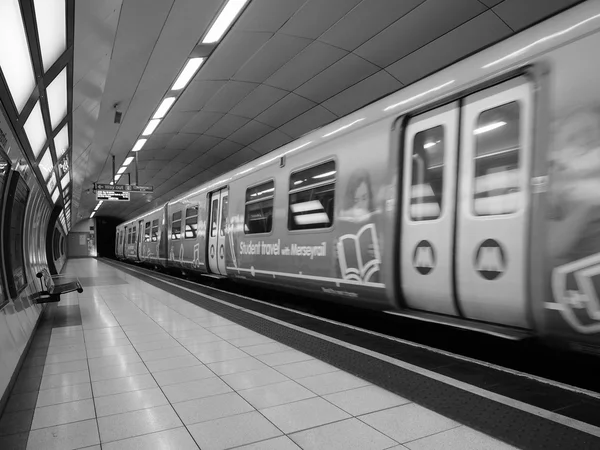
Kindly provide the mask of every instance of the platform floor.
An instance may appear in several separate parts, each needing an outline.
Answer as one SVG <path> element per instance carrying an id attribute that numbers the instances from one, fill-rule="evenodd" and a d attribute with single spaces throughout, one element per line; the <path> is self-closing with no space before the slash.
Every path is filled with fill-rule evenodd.
<path id="1" fill-rule="evenodd" d="M 85 292 L 66 295 L 60 303 L 47 308 L 0 422 L 0 449 L 7 449 L 198 449 L 204 450 L 233 448 L 262 450 L 315 449 L 334 450 L 401 449 L 426 450 L 431 449 L 490 450 L 514 448 L 327 364 L 223 318 L 94 259 L 70 260 L 64 272 L 79 276 Z"/>

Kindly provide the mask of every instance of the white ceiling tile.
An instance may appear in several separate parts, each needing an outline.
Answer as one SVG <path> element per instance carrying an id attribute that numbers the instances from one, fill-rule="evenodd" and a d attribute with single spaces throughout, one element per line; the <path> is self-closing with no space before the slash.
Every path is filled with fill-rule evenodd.
<path id="1" fill-rule="evenodd" d="M 260 155 L 250 147 L 245 147 L 240 150 L 232 154 L 232 155 L 227 159 L 238 166 L 253 160 L 259 157 Z"/>
<path id="2" fill-rule="evenodd" d="M 400 59 L 486 10 L 485 6 L 477 0 L 427 0 L 412 11 L 404 16 L 389 27 L 356 49 L 354 53 L 382 67 L 386 66 Z"/>
<path id="3" fill-rule="evenodd" d="M 313 41 L 313 40 L 277 33 L 239 69 L 235 74 L 233 78 L 237 80 L 255 82 L 259 83 L 265 80 L 306 47 Z"/>
<path id="4" fill-rule="evenodd" d="M 345 16 L 336 23 L 319 38 L 318 40 L 349 51 L 352 51 L 369 39 L 406 14 L 425 0 L 406 0 L 402 1 L 394 0 L 364 0 Z"/>
<path id="5" fill-rule="evenodd" d="M 241 31 L 266 31 L 275 32 L 304 4 L 306 0 L 253 0 L 249 5 L 235 25 L 235 29 Z"/>
<path id="6" fill-rule="evenodd" d="M 270 39 L 273 33 L 267 32 L 243 32 L 233 30 L 229 32 L 211 55 L 197 75 L 195 79 L 206 80 L 227 80 L 231 78 L 244 63 Z"/>
<path id="7" fill-rule="evenodd" d="M 258 116 L 255 119 L 270 126 L 277 127 L 315 106 L 315 103 L 311 101 L 292 93 L 290 93 Z"/>
<path id="8" fill-rule="evenodd" d="M 383 69 L 367 78 L 336 95 L 323 103 L 324 107 L 341 117 L 346 115 L 354 111 L 379 98 L 389 94 L 401 88 L 402 84 Z"/>
<path id="9" fill-rule="evenodd" d="M 207 131 L 210 127 L 225 115 L 221 113 L 216 113 L 210 112 L 200 111 L 182 128 L 181 132 L 201 134 Z"/>
<path id="10" fill-rule="evenodd" d="M 198 80 L 192 82 L 172 108 L 171 114 L 175 111 L 200 111 L 213 95 L 226 84 L 226 81 L 202 80 Z"/>
<path id="11" fill-rule="evenodd" d="M 286 95 L 287 91 L 266 85 L 262 84 L 251 92 L 229 112 L 232 114 L 249 118 L 254 118 Z"/>
<path id="12" fill-rule="evenodd" d="M 292 140 L 292 138 L 277 129 L 252 143 L 251 148 L 257 152 L 262 155 L 267 153 L 284 145 Z"/>
<path id="13" fill-rule="evenodd" d="M 222 141 L 221 138 L 214 137 L 206 135 L 201 135 L 186 149 L 186 153 L 190 151 L 197 155 L 203 154 L 209 150 Z"/>
<path id="14" fill-rule="evenodd" d="M 298 138 L 307 133 L 337 119 L 337 116 L 323 107 L 319 105 L 306 112 L 285 124 L 278 129 L 294 138 Z"/>
<path id="15" fill-rule="evenodd" d="M 229 159 L 225 159 L 211 166 L 211 171 L 219 175 L 231 170 L 232 170 L 237 167 L 236 163 Z"/>
<path id="16" fill-rule="evenodd" d="M 209 129 L 206 132 L 207 135 L 225 138 L 237 130 L 248 122 L 249 122 L 249 119 L 231 114 L 227 114 L 217 122 Z"/>
<path id="17" fill-rule="evenodd" d="M 178 132 L 196 115 L 196 111 L 170 111 L 168 115 L 162 120 L 159 126 L 156 131 L 156 133 L 171 133 Z"/>
<path id="18" fill-rule="evenodd" d="M 171 150 L 174 149 L 185 149 L 191 144 L 198 138 L 198 134 L 184 133 L 179 133 L 175 136 L 170 140 L 169 140 L 165 148 Z"/>
<path id="19" fill-rule="evenodd" d="M 491 11 L 487 12 L 464 24 L 456 29 L 399 61 L 387 68 L 390 73 L 405 84 L 409 84 L 435 71 L 439 68 L 459 59 L 475 51 L 510 35 L 511 31 L 507 25 L 503 22 Z"/>
<path id="20" fill-rule="evenodd" d="M 580 0 L 506 0 L 492 9 L 495 13 L 515 31 L 520 31 L 540 20 L 541 17 L 549 16 L 575 4 L 580 3 Z"/>
<path id="21" fill-rule="evenodd" d="M 173 161 L 185 163 L 187 165 L 186 166 L 196 159 L 202 152 L 200 151 L 195 152 L 195 149 L 192 149 L 188 147 L 188 149 L 186 149 L 177 156 Z"/>
<path id="22" fill-rule="evenodd" d="M 318 41 L 314 41 L 300 53 L 265 81 L 267 85 L 278 87 L 282 89 L 292 91 L 349 53 L 346 51 Z"/>
<path id="23" fill-rule="evenodd" d="M 322 0 L 309 0 L 303 7 L 282 26 L 280 32 L 287 34 L 309 38 L 316 39 L 362 0 L 328 0 L 325 2 Z"/>
<path id="24" fill-rule="evenodd" d="M 240 150 L 243 146 L 234 142 L 226 140 L 223 140 L 209 151 L 206 155 L 217 157 L 220 160 L 224 159 L 228 157 L 235 152 Z"/>
<path id="25" fill-rule="evenodd" d="M 323 101 L 378 71 L 378 67 L 351 53 L 346 56 L 296 89 L 295 93 L 318 103 Z"/>
<path id="26" fill-rule="evenodd" d="M 146 156 L 150 151 L 164 148 L 169 140 L 170 140 L 177 134 L 173 133 L 158 133 L 151 135 L 141 151 L 139 153 L 140 157 Z"/>
<path id="27" fill-rule="evenodd" d="M 258 86 L 254 83 L 234 81 L 229 81 L 208 101 L 204 107 L 204 111 L 227 113 L 253 90 Z"/>
<path id="28" fill-rule="evenodd" d="M 228 139 L 241 144 L 246 145 L 250 144 L 261 137 L 273 130 L 273 127 L 264 124 L 257 121 L 250 121 L 245 125 L 229 136 Z"/>

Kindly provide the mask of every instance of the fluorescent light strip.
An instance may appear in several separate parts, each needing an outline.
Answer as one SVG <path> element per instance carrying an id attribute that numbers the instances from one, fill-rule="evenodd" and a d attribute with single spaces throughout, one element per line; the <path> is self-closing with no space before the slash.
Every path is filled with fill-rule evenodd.
<path id="1" fill-rule="evenodd" d="M 325 213 L 316 213 L 312 214 L 294 216 L 295 224 L 302 225 L 307 225 L 319 223 L 325 223 L 329 224 L 330 222 L 328 215 Z"/>
<path id="2" fill-rule="evenodd" d="M 114 179 L 115 183 L 118 182 L 121 177 L 121 175 L 116 175 Z"/>
<path id="3" fill-rule="evenodd" d="M 130 156 L 132 157 L 127 157 L 123 164 L 123 166 L 127 166 L 133 161 L 134 157 Z"/>
<path id="4" fill-rule="evenodd" d="M 298 203 L 290 205 L 290 207 L 293 213 L 297 213 L 311 211 L 320 210 L 324 210 L 324 209 L 320 201 L 316 200 L 311 200 L 306 202 Z"/>
<path id="5" fill-rule="evenodd" d="M 127 167 L 121 167 L 118 171 L 117 173 L 120 175 L 124 173 L 127 169 Z"/>
<path id="6" fill-rule="evenodd" d="M 478 128 L 474 130 L 474 134 L 476 135 L 488 132 L 506 125 L 506 122 L 502 121 L 498 121 L 482 127 Z"/>
<path id="7" fill-rule="evenodd" d="M 164 99 L 163 100 L 159 107 L 156 111 L 153 117 L 153 119 L 161 119 L 165 117 L 165 116 L 168 112 L 175 101 L 177 99 L 174 97 L 168 97 Z"/>
<path id="8" fill-rule="evenodd" d="M 160 119 L 151 119 L 142 134 L 142 135 L 147 136 L 152 134 L 158 126 L 160 123 Z"/>
<path id="9" fill-rule="evenodd" d="M 337 133 L 354 125 L 355 124 L 364 120 L 364 118 L 363 118 L 356 120 L 331 132 L 324 135 L 323 136 L 323 137 L 327 137 Z"/>
<path id="10" fill-rule="evenodd" d="M 174 90 L 180 90 L 186 87 L 188 83 L 189 83 L 205 60 L 205 58 L 192 58 L 189 59 L 180 75 L 179 75 L 171 89 Z"/>
<path id="11" fill-rule="evenodd" d="M 95 211 L 93 212 L 92 212 L 89 218 L 92 219 L 96 213 Z"/>
<path id="12" fill-rule="evenodd" d="M 312 178 L 315 179 L 325 178 L 333 175 L 337 173 L 336 172 L 335 170 L 333 171 L 326 172 L 318 175 L 313 176 Z"/>
<path id="13" fill-rule="evenodd" d="M 242 9 L 244 7 L 248 0 L 229 0 L 215 21 L 202 41 L 205 44 L 214 43 L 220 40 L 237 17 Z"/>
<path id="14" fill-rule="evenodd" d="M 134 152 L 140 151 L 143 147 L 147 141 L 147 139 L 139 139 L 134 146 L 132 150 Z"/>

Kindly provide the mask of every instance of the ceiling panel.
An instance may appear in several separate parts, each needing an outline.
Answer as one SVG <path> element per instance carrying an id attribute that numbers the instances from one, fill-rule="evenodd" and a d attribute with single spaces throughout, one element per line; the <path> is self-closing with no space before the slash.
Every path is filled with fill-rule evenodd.
<path id="1" fill-rule="evenodd" d="M 229 156 L 228 159 L 237 166 L 241 165 L 257 158 L 260 156 L 257 152 L 248 146 L 243 148 L 235 153 Z"/>
<path id="2" fill-rule="evenodd" d="M 364 0 L 317 39 L 321 41 L 348 51 L 352 51 L 420 4 L 426 0 L 406 0 L 402 1 L 394 0 Z"/>
<path id="3" fill-rule="evenodd" d="M 337 116 L 320 105 L 318 105 L 280 127 L 280 130 L 286 134 L 294 138 L 297 138 L 311 131 L 335 120 Z"/>
<path id="4" fill-rule="evenodd" d="M 167 144 L 177 133 L 157 133 L 150 136 L 144 146 L 144 151 L 139 154 L 140 157 L 145 157 L 151 149 L 152 150 L 160 149 L 164 148 Z"/>
<path id="5" fill-rule="evenodd" d="M 287 62 L 295 56 L 312 42 L 313 40 L 277 33 L 236 72 L 233 78 L 239 80 L 260 83 L 264 81 Z"/>
<path id="6" fill-rule="evenodd" d="M 239 150 L 243 147 L 243 145 L 227 140 L 223 140 L 218 144 L 210 150 L 204 156 L 214 157 L 220 160 L 224 159 Z"/>
<path id="7" fill-rule="evenodd" d="M 253 90 L 256 88 L 257 84 L 253 83 L 236 81 L 229 81 L 208 101 L 204 107 L 206 111 L 227 113 Z"/>
<path id="8" fill-rule="evenodd" d="M 275 32 L 304 4 L 306 0 L 253 0 L 251 8 L 245 13 L 241 17 L 236 24 L 236 29 L 242 31 L 266 31 Z"/>
<path id="9" fill-rule="evenodd" d="M 280 32 L 291 35 L 315 39 L 317 38 L 361 1 L 359 0 L 328 0 L 324 2 L 321 0 L 309 0 L 304 4 L 302 8 L 281 27 Z"/>
<path id="10" fill-rule="evenodd" d="M 316 103 L 295 94 L 291 93 L 288 95 L 258 116 L 257 115 L 257 120 L 270 126 L 277 127 L 283 124 L 302 113 L 310 109 L 316 105 Z"/>
<path id="11" fill-rule="evenodd" d="M 286 95 L 287 91 L 266 85 L 262 84 L 251 92 L 229 112 L 232 114 L 249 118 L 254 118 Z"/>
<path id="12" fill-rule="evenodd" d="M 519 31 L 527 27 L 540 20 L 540 18 L 554 13 L 580 2 L 580 0 L 505 0 L 494 8 L 494 12 L 499 15 L 502 20 L 515 31 Z"/>
<path id="13" fill-rule="evenodd" d="M 199 111 L 181 130 L 182 132 L 200 134 L 204 133 L 225 115 L 221 113 L 208 112 L 204 111 Z"/>
<path id="14" fill-rule="evenodd" d="M 511 29 L 490 10 L 408 56 L 390 66 L 387 70 L 393 75 L 404 83 L 409 84 L 425 76 L 439 68 L 467 55 L 482 46 L 488 45 L 510 35 Z"/>
<path id="15" fill-rule="evenodd" d="M 293 59 L 267 79 L 265 83 L 285 90 L 292 91 L 349 53 L 346 51 L 318 41 L 314 41 Z"/>
<path id="16" fill-rule="evenodd" d="M 198 156 L 199 155 L 209 150 L 222 141 L 223 139 L 207 135 L 200 135 L 186 150 L 186 152 L 192 152 Z"/>
<path id="17" fill-rule="evenodd" d="M 251 148 L 261 155 L 265 154 L 277 148 L 286 144 L 292 140 L 292 138 L 278 129 L 276 129 L 256 141 L 252 143 Z"/>
<path id="18" fill-rule="evenodd" d="M 250 121 L 227 138 L 233 141 L 244 145 L 248 145 L 273 130 L 274 128 L 257 121 Z"/>
<path id="19" fill-rule="evenodd" d="M 331 97 L 344 89 L 377 72 L 379 68 L 373 64 L 351 53 L 346 56 L 317 75 L 295 90 L 295 93 L 315 102 L 319 103 Z"/>
<path id="20" fill-rule="evenodd" d="M 178 133 L 166 144 L 165 148 L 169 150 L 178 149 L 185 149 L 190 145 L 198 138 L 198 134 L 184 133 Z"/>
<path id="21" fill-rule="evenodd" d="M 161 122 L 159 126 L 156 131 L 156 133 L 173 133 L 178 132 L 198 113 L 195 111 L 171 111 Z"/>
<path id="22" fill-rule="evenodd" d="M 477 0 L 427 0 L 385 30 L 356 49 L 355 53 L 381 67 L 385 67 L 463 23 L 486 10 L 486 7 Z"/>
<path id="23" fill-rule="evenodd" d="M 171 113 L 174 111 L 200 111 L 216 92 L 220 90 L 227 82 L 223 80 L 197 80 L 192 82 L 186 90 L 183 98 L 176 102 L 172 109 Z"/>
<path id="24" fill-rule="evenodd" d="M 348 114 L 378 98 L 382 97 L 395 91 L 401 88 L 402 84 L 385 70 L 381 70 L 374 74 L 354 85 L 336 95 L 323 103 L 323 106 L 340 117 Z"/>
<path id="25" fill-rule="evenodd" d="M 250 119 L 243 117 L 238 116 L 231 114 L 227 114 L 221 119 L 217 122 L 209 129 L 207 130 L 206 134 L 222 138 L 226 138 L 231 134 L 247 123 L 248 123 Z"/>
<path id="26" fill-rule="evenodd" d="M 490 8 L 500 3 L 505 0 L 480 0 L 483 4 Z"/>

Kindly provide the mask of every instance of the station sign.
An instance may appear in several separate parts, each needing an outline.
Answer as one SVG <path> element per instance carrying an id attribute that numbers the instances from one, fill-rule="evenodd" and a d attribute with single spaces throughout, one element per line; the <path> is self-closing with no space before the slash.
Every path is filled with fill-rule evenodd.
<path id="1" fill-rule="evenodd" d="M 130 192 L 123 192 L 105 191 L 97 190 L 96 193 L 96 200 L 101 201 L 99 200 L 106 201 L 130 201 Z"/>
<path id="2" fill-rule="evenodd" d="M 120 185 L 100 184 L 96 184 L 96 189 L 106 191 L 126 192 L 143 193 L 149 193 L 153 192 L 154 188 L 153 186 L 131 185 Z"/>

